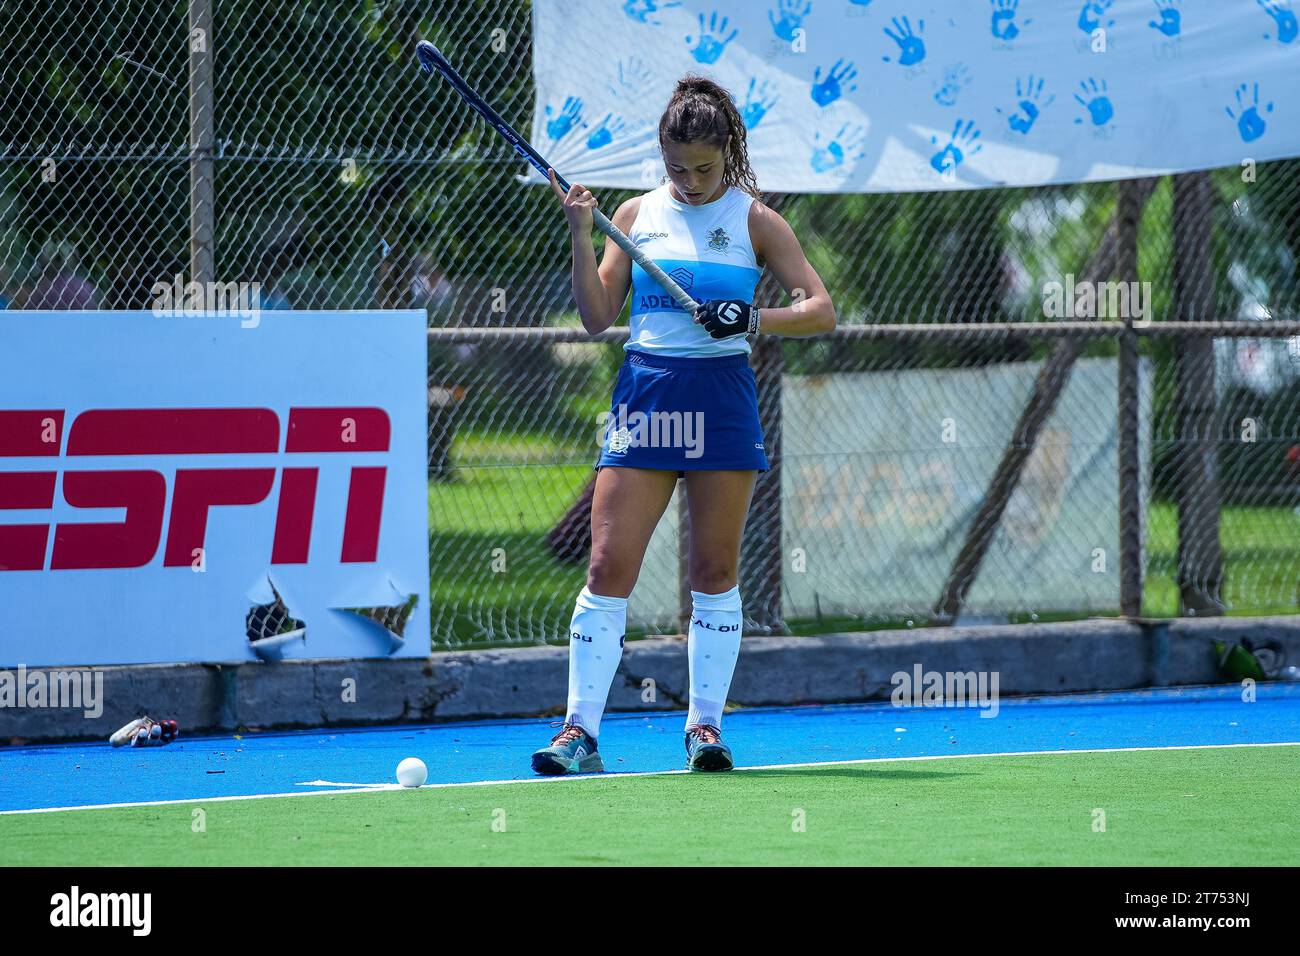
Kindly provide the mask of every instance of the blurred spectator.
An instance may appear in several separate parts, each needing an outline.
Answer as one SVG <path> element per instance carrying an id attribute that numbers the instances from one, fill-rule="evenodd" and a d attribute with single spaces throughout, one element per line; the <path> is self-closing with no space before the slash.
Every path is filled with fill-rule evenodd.
<path id="1" fill-rule="evenodd" d="M 592 544 L 591 515 L 596 480 L 594 474 L 588 481 L 578 498 L 547 534 L 546 543 L 558 561 L 568 564 L 576 564 L 585 561 Z"/>
<path id="2" fill-rule="evenodd" d="M 410 306 L 426 309 L 428 327 L 456 327 L 468 324 L 457 306 L 458 294 L 461 290 L 451 283 L 431 251 L 414 256 L 411 263 Z M 454 346 L 430 351 L 430 373 L 450 374 L 454 368 L 472 364 L 478 358 L 479 346 L 471 343 L 460 343 Z"/>
<path id="3" fill-rule="evenodd" d="M 38 262 L 39 275 L 24 305 L 26 309 L 41 310 L 86 310 L 98 308 L 98 295 L 92 283 L 78 271 L 75 244 L 66 240 L 51 240 L 42 247 Z"/>
<path id="4" fill-rule="evenodd" d="M 444 326 L 449 323 L 445 320 L 451 317 L 451 308 L 455 294 L 455 289 L 431 253 L 424 253 L 416 256 L 413 262 L 413 273 L 410 288 L 412 306 L 424 308 L 429 312 L 429 326 Z"/>
<path id="5" fill-rule="evenodd" d="M 272 281 L 269 290 L 264 286 L 259 289 L 256 307 L 266 310 L 292 310 L 293 306 L 286 293 L 280 289 Z"/>
<path id="6" fill-rule="evenodd" d="M 294 306 L 289 296 L 285 276 L 292 266 L 296 251 L 296 242 L 290 241 L 275 244 L 267 248 L 261 257 L 255 276 L 259 284 L 256 307 L 266 310 L 291 310 Z"/>
<path id="7" fill-rule="evenodd" d="M 137 264 L 128 271 L 124 270 L 119 280 L 111 284 L 106 294 L 105 308 L 114 309 L 149 311 L 163 306 L 154 290 L 155 284 L 162 283 L 169 289 L 174 289 L 177 275 L 184 275 L 188 270 L 188 264 L 182 259 L 170 256 L 164 258 L 147 257 L 144 264 Z M 182 289 L 186 280 L 182 278 Z"/>
<path id="8" fill-rule="evenodd" d="M 452 349 L 431 342 L 428 347 L 429 449 L 429 476 L 435 480 L 450 480 L 451 474 L 450 448 L 454 437 L 460 404 L 465 395 L 463 363 L 472 355 L 473 346 L 462 345 Z M 433 255 L 426 252 L 413 257 L 410 264 L 409 301 L 405 307 L 425 308 L 429 327 L 445 327 L 459 324 L 454 309 L 456 291 Z"/>

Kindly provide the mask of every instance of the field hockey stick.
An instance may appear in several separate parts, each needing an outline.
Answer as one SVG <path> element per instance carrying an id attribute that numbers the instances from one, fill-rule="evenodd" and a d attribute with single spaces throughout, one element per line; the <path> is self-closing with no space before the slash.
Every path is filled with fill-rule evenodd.
<path id="1" fill-rule="evenodd" d="M 416 55 L 422 69 L 429 74 L 437 70 L 472 108 L 509 142 L 516 152 L 526 160 L 545 177 L 550 166 L 544 158 L 524 139 L 460 76 L 434 44 L 428 41 L 419 41 L 416 46 Z M 598 209 L 592 209 L 596 228 L 612 240 L 667 292 L 690 313 L 694 313 L 699 304 L 620 230 Z M 570 184 L 556 171 L 556 181 L 565 192 L 569 192 Z"/>

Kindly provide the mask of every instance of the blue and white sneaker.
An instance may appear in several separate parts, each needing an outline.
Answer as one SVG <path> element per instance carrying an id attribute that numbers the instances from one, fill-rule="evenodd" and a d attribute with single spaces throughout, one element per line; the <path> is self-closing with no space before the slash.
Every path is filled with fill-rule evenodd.
<path id="1" fill-rule="evenodd" d="M 720 730 L 717 726 L 698 724 L 688 728 L 685 735 L 685 744 L 688 758 L 686 767 L 690 770 L 707 772 L 730 771 L 734 765 L 731 749 L 721 741 Z"/>
<path id="2" fill-rule="evenodd" d="M 575 724 L 568 723 L 552 738 L 551 745 L 532 754 L 532 768 L 536 773 L 546 775 L 560 775 L 572 773 L 604 772 L 603 761 L 597 749 L 597 741 L 581 727 Z"/>

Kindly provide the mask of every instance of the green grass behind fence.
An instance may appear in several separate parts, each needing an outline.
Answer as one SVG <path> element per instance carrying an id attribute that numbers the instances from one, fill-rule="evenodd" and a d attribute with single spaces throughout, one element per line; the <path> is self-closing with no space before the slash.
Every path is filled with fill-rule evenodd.
<path id="1" fill-rule="evenodd" d="M 571 611 L 573 596 L 585 581 L 586 559 L 572 565 L 558 562 L 545 544 L 546 535 L 575 500 L 591 475 L 596 446 L 559 446 L 545 436 L 522 432 L 466 432 L 459 434 L 452 454 L 457 467 L 451 481 L 429 483 L 431 596 L 436 629 L 451 628 L 457 645 L 481 646 L 515 638 L 510 632 L 522 622 L 564 620 Z M 1291 508 L 1230 506 L 1222 509 L 1221 532 L 1225 571 L 1224 593 L 1231 615 L 1289 614 L 1300 610 L 1300 512 Z M 1149 616 L 1170 617 L 1178 615 L 1177 560 L 1177 513 L 1173 504 L 1158 502 L 1149 506 L 1143 612 Z M 877 616 L 869 619 L 801 618 L 790 622 L 796 634 L 906 626 L 906 617 Z M 1038 610 L 1037 621 L 1069 619 L 1086 615 L 1070 608 Z M 506 561 L 506 574 L 494 570 L 494 562 Z M 574 464 L 551 465 L 559 459 Z"/>

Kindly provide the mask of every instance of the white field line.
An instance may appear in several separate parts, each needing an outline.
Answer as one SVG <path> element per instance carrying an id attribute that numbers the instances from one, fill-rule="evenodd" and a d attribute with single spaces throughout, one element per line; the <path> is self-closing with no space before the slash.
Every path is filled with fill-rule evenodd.
<path id="1" fill-rule="evenodd" d="M 1215 744 L 1043 751 L 1029 751 L 888 757 L 737 767 L 733 772 L 776 770 L 884 763 L 1023 756 L 1040 756 L 1263 747 L 1300 747 L 1300 741 L 1290 742 Z M 265 799 L 386 792 L 405 789 L 395 783 L 345 784 L 314 781 L 297 786 L 331 786 L 343 789 L 132 802 L 64 807 L 21 809 L 0 811 L 0 816 L 209 803 Z M 428 789 L 556 783 L 569 781 L 629 778 L 688 774 L 686 769 L 679 770 L 581 774 L 547 777 L 426 784 L 417 789 Z"/>

